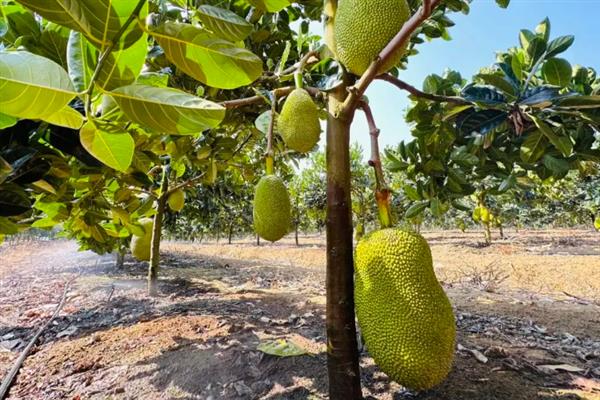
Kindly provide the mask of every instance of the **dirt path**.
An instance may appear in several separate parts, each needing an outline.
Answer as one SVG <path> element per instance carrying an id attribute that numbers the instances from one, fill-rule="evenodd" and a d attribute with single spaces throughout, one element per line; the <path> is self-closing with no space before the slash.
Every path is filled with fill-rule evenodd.
<path id="1" fill-rule="evenodd" d="M 77 252 L 74 244 L 61 241 L 22 245 L 15 248 L 0 247 L 0 375 L 4 375 L 31 333 L 52 313 L 66 281 L 77 275 L 66 307 L 25 364 L 9 396 L 13 399 L 326 399 L 326 382 L 324 322 L 324 250 L 322 237 L 305 237 L 299 249 L 288 242 L 257 247 L 247 240 L 232 245 L 171 243 L 165 244 L 160 298 L 148 299 L 145 294 L 144 265 L 128 260 L 125 270 L 115 270 L 112 258 Z M 377 399 L 496 400 L 600 399 L 600 241 L 592 233 L 572 231 L 525 232 L 486 248 L 478 247 L 479 233 L 428 233 L 438 273 L 456 309 L 459 334 L 457 356 L 451 376 L 443 385 L 429 392 L 415 394 L 404 390 L 380 373 L 365 352 L 362 359 L 365 398 Z M 257 345 L 273 339 L 284 339 L 311 354 L 283 359 L 257 351 Z"/>

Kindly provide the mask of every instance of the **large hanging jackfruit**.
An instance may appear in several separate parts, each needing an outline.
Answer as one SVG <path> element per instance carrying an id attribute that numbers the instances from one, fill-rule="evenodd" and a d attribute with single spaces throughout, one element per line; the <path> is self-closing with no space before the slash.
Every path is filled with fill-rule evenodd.
<path id="1" fill-rule="evenodd" d="M 392 228 L 375 231 L 365 237 L 357 244 L 355 266 L 355 297 L 357 317 L 368 350 L 377 364 L 388 376 L 402 385 L 415 390 L 426 390 L 438 384 L 449 374 L 453 358 L 456 332 L 452 307 L 434 273 L 430 248 L 424 238 L 417 234 Z"/>
<path id="2" fill-rule="evenodd" d="M 278 130 L 285 143 L 289 148 L 298 152 L 305 153 L 311 151 L 319 141 L 321 130 L 318 114 L 318 109 L 309 93 L 304 89 L 296 89 L 288 95 L 278 119 Z"/>
<path id="3" fill-rule="evenodd" d="M 337 59 L 351 72 L 359 76 L 363 74 L 383 49 L 401 29 L 410 16 L 410 8 L 406 0 L 382 0 L 376 1 L 354 0 L 339 0 L 334 23 L 334 37 Z M 385 73 L 399 62 L 407 46 L 402 46 L 378 72 Z"/>
<path id="4" fill-rule="evenodd" d="M 143 236 L 134 235 L 131 240 L 130 247 L 131 252 L 133 256 L 137 259 L 141 261 L 149 261 L 151 254 L 151 245 L 153 225 L 153 219 L 149 218 L 142 218 L 139 222 L 142 226 L 145 232 Z"/>
<path id="5" fill-rule="evenodd" d="M 269 175 L 262 178 L 256 186 L 253 209 L 254 229 L 259 236 L 266 240 L 274 242 L 279 240 L 288 233 L 291 223 L 291 208 L 288 191 L 283 181 L 278 177 L 274 175 Z"/>

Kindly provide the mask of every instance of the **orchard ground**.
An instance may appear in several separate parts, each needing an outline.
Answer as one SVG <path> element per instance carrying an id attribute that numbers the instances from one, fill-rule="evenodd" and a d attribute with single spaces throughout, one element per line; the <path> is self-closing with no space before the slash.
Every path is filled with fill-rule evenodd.
<path id="1" fill-rule="evenodd" d="M 290 238 L 276 244 L 255 245 L 253 239 L 237 240 L 233 244 L 164 242 L 159 298 L 146 297 L 146 264 L 127 259 L 123 269 L 115 269 L 113 257 L 77 251 L 75 243 L 60 240 L 1 245 L 0 250 L 0 376 L 4 376 L 33 333 L 51 315 L 62 294 L 65 283 L 73 280 L 65 307 L 27 359 L 8 397 L 12 399 L 325 399 L 327 391 L 324 314 L 325 249 L 323 236 L 304 236 L 297 248 Z M 505 400 L 566 399 L 600 399 L 600 240 L 596 232 L 576 230 L 508 231 L 505 240 L 496 239 L 490 247 L 482 247 L 483 232 L 425 232 L 433 251 L 435 269 L 455 307 L 459 332 L 454 370 L 444 384 L 428 392 L 414 394 L 387 380 L 364 351 L 361 358 L 365 399 Z M 284 339 L 304 349 L 308 355 L 283 358 L 259 352 L 256 346 L 270 339 Z"/>

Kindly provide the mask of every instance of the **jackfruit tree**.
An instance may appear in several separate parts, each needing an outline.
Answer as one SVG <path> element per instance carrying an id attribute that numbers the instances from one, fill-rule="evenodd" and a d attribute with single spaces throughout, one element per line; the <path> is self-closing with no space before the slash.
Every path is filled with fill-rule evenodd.
<path id="1" fill-rule="evenodd" d="M 373 193 L 382 227 L 394 225 L 392 190 L 387 185 L 378 146 L 378 130 L 364 94 L 374 79 L 384 80 L 411 94 L 415 104 L 406 117 L 415 124 L 415 143 L 401 145 L 393 159 L 393 169 L 408 171 L 412 180 L 410 218 L 426 208 L 440 214 L 462 196 L 472 194 L 470 176 L 476 181 L 492 169 L 510 185 L 523 177 L 513 159 L 503 160 L 502 154 L 521 157 L 520 167 L 544 177 L 561 175 L 584 162 L 597 162 L 598 102 L 597 78 L 591 69 L 575 69 L 557 57 L 573 40 L 566 36 L 549 41 L 549 22 L 537 32 L 522 32 L 522 47 L 503 54 L 494 68 L 481 72 L 470 86 L 456 73 L 428 78 L 424 91 L 417 89 L 398 78 L 426 39 L 448 38 L 452 12 L 469 12 L 468 0 L 422 0 L 366 2 L 347 0 L 305 1 L 292 4 L 281 0 L 198 1 L 150 0 L 107 2 L 83 0 L 9 0 L 1 2 L 0 23 L 0 130 L 0 236 L 33 227 L 50 228 L 61 223 L 66 235 L 76 238 L 82 246 L 100 252 L 126 249 L 132 237 L 148 234 L 139 221 L 153 218 L 149 268 L 149 294 L 157 294 L 160 245 L 163 222 L 180 217 L 167 208 L 169 196 L 184 189 L 191 205 L 205 188 L 242 177 L 252 188 L 266 175 L 283 177 L 290 164 L 298 163 L 319 139 L 318 118 L 326 117 L 326 151 L 327 315 L 329 399 L 361 399 L 355 315 L 350 127 L 357 111 L 364 112 L 369 122 L 372 145 L 370 164 L 374 170 Z M 439 369 L 428 378 L 418 371 L 419 378 L 399 375 L 371 339 L 374 355 L 391 376 L 418 389 L 437 383 L 445 373 L 447 357 L 440 361 Z M 430 276 L 418 293 L 431 296 L 430 304 L 447 306 Z M 307 30 L 311 23 L 325 14 L 325 37 L 329 48 Z M 432 363 L 431 347 L 415 349 L 415 367 Z M 385 345 L 414 336 L 413 328 L 402 321 L 402 337 L 389 337 Z M 286 199 L 278 182 L 280 196 L 257 205 L 272 208 Z M 415 290 L 417 280 L 403 284 L 394 290 Z M 412 261 L 425 260 L 427 251 L 422 247 Z M 442 343 L 439 354 L 447 356 L 450 341 Z M 348 37 L 351 30 L 361 33 L 360 41 Z M 403 249 L 392 242 L 389 255 Z M 509 0 L 496 0 L 504 8 Z M 447 322 L 437 328 L 449 330 Z"/>

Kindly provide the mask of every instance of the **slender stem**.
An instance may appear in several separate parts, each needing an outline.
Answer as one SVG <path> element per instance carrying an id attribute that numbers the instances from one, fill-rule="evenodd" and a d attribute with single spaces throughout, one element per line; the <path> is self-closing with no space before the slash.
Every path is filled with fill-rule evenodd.
<path id="1" fill-rule="evenodd" d="M 379 147 L 379 140 L 380 131 L 377 127 L 369 104 L 364 100 L 360 102 L 360 107 L 365 114 L 368 123 L 371 140 L 371 157 L 368 164 L 374 169 L 376 185 L 375 192 L 375 197 L 378 207 L 380 224 L 384 228 L 390 227 L 392 223 L 390 204 L 391 192 L 386 183 L 382 165 Z"/>
<path id="2" fill-rule="evenodd" d="M 206 172 L 203 172 L 203 173 L 199 175 L 189 179 L 167 190 L 167 196 L 180 189 L 182 189 L 191 186 L 203 178 L 206 174 Z"/>
<path id="3" fill-rule="evenodd" d="M 132 12 L 116 34 L 108 46 L 101 55 L 91 78 L 90 83 L 85 93 L 87 95 L 85 107 L 87 117 L 89 118 L 91 114 L 91 102 L 95 83 L 108 57 L 115 47 L 131 23 L 138 17 L 140 12 L 146 1 L 147 0 L 139 0 L 136 6 Z"/>
<path id="4" fill-rule="evenodd" d="M 303 87 L 303 77 L 302 70 L 299 69 L 299 70 L 294 73 L 294 77 L 295 85 L 297 89 L 302 89 Z"/>
<path id="5" fill-rule="evenodd" d="M 334 400 L 353 400 L 362 399 L 360 380 L 354 306 L 353 234 L 351 206 L 350 135 L 350 130 L 353 114 L 338 115 L 337 110 L 347 95 L 346 86 L 341 86 L 329 94 L 328 109 L 327 140 L 327 264 L 326 279 L 327 307 L 326 315 L 329 387 L 329 399 Z"/>
<path id="6" fill-rule="evenodd" d="M 445 96 L 437 95 L 424 92 L 405 82 L 397 78 L 390 74 L 383 74 L 376 77 L 376 79 L 385 81 L 390 83 L 402 90 L 409 92 L 413 96 L 433 101 L 460 104 L 472 104 L 467 101 L 459 97 Z"/>
<path id="7" fill-rule="evenodd" d="M 371 64 L 355 86 L 349 89 L 350 94 L 345 101 L 340 111 L 342 113 L 352 113 L 356 108 L 362 98 L 368 87 L 378 74 L 380 67 L 388 61 L 398 49 L 406 43 L 417 28 L 427 19 L 428 19 L 435 8 L 442 0 L 423 0 L 424 5 L 405 23 L 397 34 L 380 53 L 376 59 Z"/>
<path id="8" fill-rule="evenodd" d="M 219 104 L 227 109 L 232 109 L 250 105 L 262 104 L 268 101 L 264 96 L 257 95 L 255 96 L 222 102 Z M 284 97 L 291 93 L 295 88 L 295 86 L 289 86 L 276 89 L 270 92 L 272 95 L 278 98 Z M 303 87 L 314 97 L 319 96 L 321 92 L 317 88 L 311 87 Z"/>
<path id="9" fill-rule="evenodd" d="M 277 97 L 273 92 L 271 95 L 271 111 L 269 124 L 267 134 L 267 147 L 265 156 L 266 166 L 266 171 L 267 175 L 272 175 L 274 172 L 274 159 L 273 140 L 274 132 L 275 120 L 277 105 Z"/>

